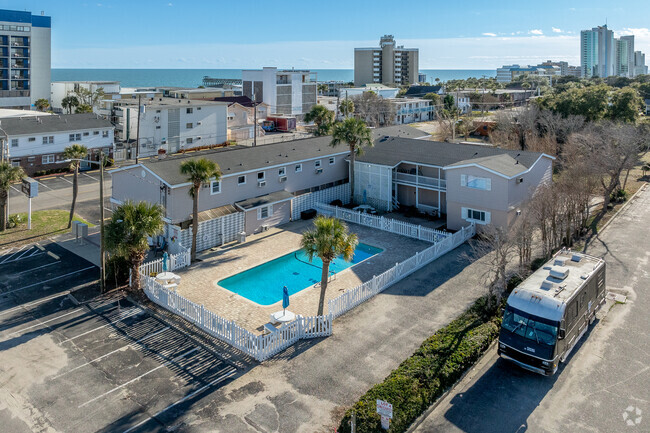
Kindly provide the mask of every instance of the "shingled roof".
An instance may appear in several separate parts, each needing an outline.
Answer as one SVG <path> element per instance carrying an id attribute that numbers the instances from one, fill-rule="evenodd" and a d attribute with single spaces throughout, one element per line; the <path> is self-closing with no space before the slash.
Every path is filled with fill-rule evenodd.
<path id="1" fill-rule="evenodd" d="M 34 134 L 34 135 L 58 132 L 72 131 L 88 129 L 109 129 L 114 127 L 109 120 L 104 119 L 93 113 L 85 113 L 81 114 L 59 115 L 52 115 L 4 118 L 0 119 L 0 124 L 2 128 L 8 136 Z"/>

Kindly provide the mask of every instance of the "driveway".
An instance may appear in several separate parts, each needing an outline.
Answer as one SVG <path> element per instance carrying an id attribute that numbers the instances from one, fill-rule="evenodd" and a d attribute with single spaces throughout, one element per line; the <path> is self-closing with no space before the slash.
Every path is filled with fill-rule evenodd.
<path id="1" fill-rule="evenodd" d="M 461 383 L 427 418 L 416 431 L 421 432 L 595 432 L 650 432 L 650 313 L 650 289 L 648 230 L 650 226 L 650 188 L 645 188 L 611 223 L 608 228 L 592 241 L 586 252 L 604 258 L 607 263 L 607 286 L 610 291 L 628 295 L 627 303 L 614 305 L 605 317 L 594 325 L 566 364 L 562 364 L 556 375 L 550 378 L 542 377 L 519 369 L 497 358 L 496 351 Z"/>

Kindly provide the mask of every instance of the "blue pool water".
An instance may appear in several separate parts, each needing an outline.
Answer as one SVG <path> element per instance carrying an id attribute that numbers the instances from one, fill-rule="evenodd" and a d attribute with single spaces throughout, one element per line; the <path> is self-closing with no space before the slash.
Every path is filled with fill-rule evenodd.
<path id="1" fill-rule="evenodd" d="M 305 253 L 301 249 L 293 252 L 217 282 L 220 286 L 252 301 L 261 305 L 270 305 L 282 300 L 282 288 L 286 285 L 291 296 L 319 282 L 321 278 L 322 262 L 317 256 L 310 263 Z M 336 273 L 353 266 L 383 251 L 382 249 L 365 244 L 359 243 L 356 248 L 352 262 L 347 262 L 339 257 L 330 264 L 330 272 Z"/>

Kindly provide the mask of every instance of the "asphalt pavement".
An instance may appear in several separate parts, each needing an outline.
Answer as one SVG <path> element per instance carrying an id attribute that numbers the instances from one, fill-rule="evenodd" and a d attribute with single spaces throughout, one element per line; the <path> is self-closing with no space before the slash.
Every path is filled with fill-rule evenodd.
<path id="1" fill-rule="evenodd" d="M 650 224 L 650 188 L 645 188 L 611 223 L 607 229 L 591 242 L 586 252 L 604 258 L 607 263 L 607 286 L 609 291 L 627 296 L 626 304 L 614 304 L 604 317 L 592 326 L 566 364 L 562 364 L 554 377 L 543 377 L 520 369 L 497 357 L 495 350 L 449 394 L 415 431 L 419 433 L 428 432 L 507 433 L 512 432 L 650 432 L 650 301 L 650 277 L 649 270 L 650 250 L 648 228 Z"/>

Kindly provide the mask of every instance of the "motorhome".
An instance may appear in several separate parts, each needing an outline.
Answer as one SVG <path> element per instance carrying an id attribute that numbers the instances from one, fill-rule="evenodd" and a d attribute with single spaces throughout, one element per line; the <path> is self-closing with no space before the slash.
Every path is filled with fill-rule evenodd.
<path id="1" fill-rule="evenodd" d="M 555 374 L 560 362 L 565 362 L 569 355 L 595 318 L 597 311 L 605 304 L 606 288 L 606 263 L 599 258 L 563 249 L 542 267 L 515 288 L 508 298 L 500 331 L 498 352 L 500 356 L 528 370 L 548 376 Z"/>

